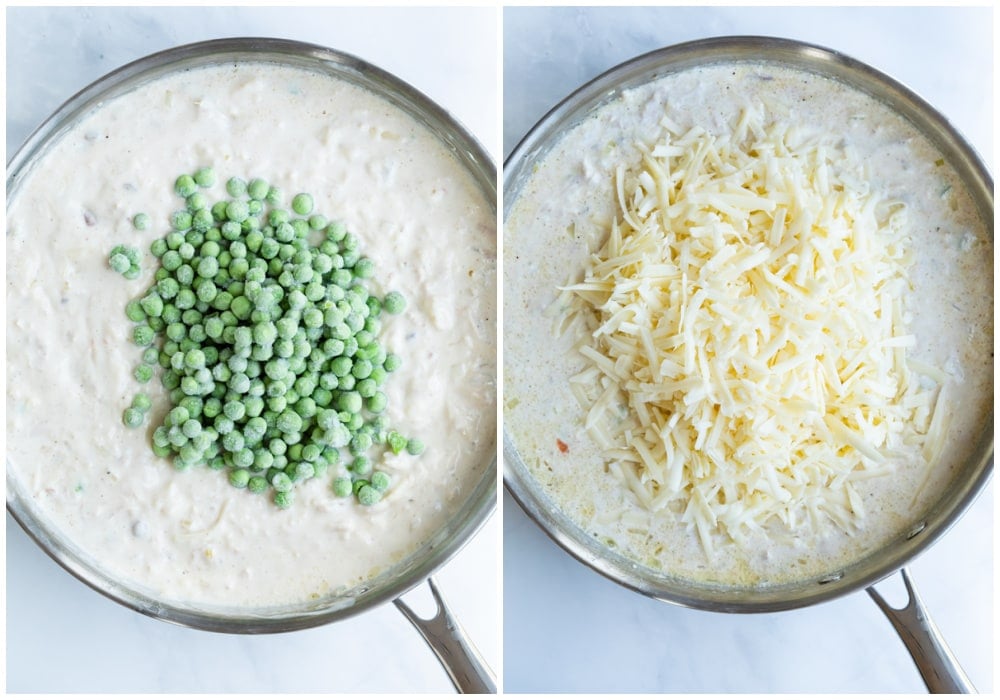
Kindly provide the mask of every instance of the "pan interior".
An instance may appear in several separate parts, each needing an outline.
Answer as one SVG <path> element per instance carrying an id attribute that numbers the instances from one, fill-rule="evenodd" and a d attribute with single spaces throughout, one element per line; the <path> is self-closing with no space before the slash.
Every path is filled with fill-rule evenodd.
<path id="1" fill-rule="evenodd" d="M 504 459 L 506 487 L 532 518 L 567 551 L 599 572 L 624 585 L 652 597 L 687 606 L 733 612 L 769 611 L 802 606 L 850 592 L 886 576 L 935 541 L 963 512 L 989 479 L 992 467 L 992 400 L 967 434 L 966 449 L 943 489 L 890 537 L 835 567 L 800 578 L 777 583 L 716 583 L 647 566 L 605 542 L 604 538 L 567 515 L 525 461 L 536 446 L 523 438 L 526 432 L 511 434 L 510 404 L 505 405 Z M 773 64 L 798 69 L 843 83 L 886 105 L 909 122 L 934 146 L 954 169 L 966 190 L 992 243 L 993 200 L 991 178 L 974 152 L 938 113 L 912 92 L 871 68 L 826 49 L 783 40 L 737 37 L 694 42 L 657 51 L 619 66 L 579 89 L 545 116 L 520 143 L 504 165 L 504 215 L 506 223 L 535 170 L 566 133 L 587 120 L 595 120 L 598 109 L 630 89 L 688 69 L 719 64 Z M 505 341 L 510 342 L 510 330 L 523 320 L 509 306 L 505 308 Z M 992 279 L 984 279 L 978 293 L 987 295 L 992 310 Z M 505 401 L 510 401 L 509 369 L 505 363 Z M 505 260 L 505 276 L 515 275 L 509 259 Z"/>

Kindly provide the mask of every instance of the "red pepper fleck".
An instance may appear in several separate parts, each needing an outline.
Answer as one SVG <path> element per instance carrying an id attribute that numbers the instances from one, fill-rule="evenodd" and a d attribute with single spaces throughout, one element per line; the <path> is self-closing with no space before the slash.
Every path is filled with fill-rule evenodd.
<path id="1" fill-rule="evenodd" d="M 566 453 L 568 450 L 568 445 L 560 439 L 557 438 L 556 443 L 558 448 L 561 453 Z"/>

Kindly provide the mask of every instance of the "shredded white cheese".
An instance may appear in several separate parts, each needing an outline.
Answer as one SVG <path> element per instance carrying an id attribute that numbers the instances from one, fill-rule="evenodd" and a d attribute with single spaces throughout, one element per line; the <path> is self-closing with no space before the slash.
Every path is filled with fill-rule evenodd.
<path id="1" fill-rule="evenodd" d="M 939 451 L 948 410 L 936 400 L 941 371 L 907 364 L 905 351 L 916 342 L 902 322 L 910 254 L 907 248 L 904 206 L 871 193 L 862 167 L 850 165 L 842 149 L 802 128 L 793 129 L 748 108 L 730 133 L 712 134 L 698 127 L 686 131 L 664 118 L 662 140 L 643 152 L 640 168 L 615 172 L 620 215 L 599 250 L 590 257 L 583 281 L 566 286 L 561 305 L 569 315 L 560 327 L 579 331 L 578 349 L 588 367 L 571 381 L 574 393 L 588 411 L 585 428 L 605 454 L 610 471 L 619 476 L 646 510 L 676 514 L 694 531 L 708 553 L 718 541 L 740 541 L 743 535 L 774 523 L 819 529 L 832 525 L 851 533 L 865 514 L 859 491 L 866 479 L 892 472 L 899 458 L 931 460 Z"/>

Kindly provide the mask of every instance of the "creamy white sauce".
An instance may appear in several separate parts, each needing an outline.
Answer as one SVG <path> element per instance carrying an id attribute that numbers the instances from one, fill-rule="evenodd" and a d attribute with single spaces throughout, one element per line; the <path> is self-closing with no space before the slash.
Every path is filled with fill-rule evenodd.
<path id="1" fill-rule="evenodd" d="M 953 169 L 938 162 L 942 156 L 911 125 L 874 100 L 842 84 L 812 74 L 775 66 L 740 64 L 690 69 L 625 91 L 588 113 L 539 158 L 508 210 L 504 228 L 504 424 L 530 474 L 547 499 L 593 539 L 654 570 L 703 582 L 758 585 L 793 582 L 837 571 L 912 527 L 960 472 L 974 443 L 989 430 L 986 420 L 992 401 L 992 241 Z M 668 512 L 649 515 L 624 485 L 607 470 L 604 459 L 583 428 L 584 413 L 566 381 L 585 365 L 571 348 L 574 335 L 555 335 L 557 287 L 579 279 L 586 258 L 606 236 L 615 213 L 614 170 L 620 164 L 633 168 L 639 160 L 638 143 L 653 144 L 661 134 L 659 122 L 664 113 L 683 128 L 698 125 L 715 132 L 732 123 L 746 103 L 764 101 L 770 111 L 806 128 L 820 126 L 843 139 L 850 156 L 868 167 L 871 185 L 888 198 L 906 202 L 916 262 L 911 270 L 912 292 L 907 300 L 919 346 L 910 355 L 947 371 L 952 422 L 944 457 L 922 489 L 925 471 L 904 464 L 893 476 L 869 480 L 862 496 L 867 515 L 854 537 L 830 527 L 818 537 L 773 528 L 740 547 L 729 545 L 708 559 L 696 536 Z"/>
<path id="2" fill-rule="evenodd" d="M 7 464 L 20 493 L 40 519 L 82 557 L 149 595 L 194 606 L 268 607 L 314 600 L 362 583 L 401 560 L 446 527 L 484 477 L 494 452 L 496 417 L 496 243 L 494 210 L 472 177 L 429 129 L 383 98 L 344 81 L 304 69 L 242 62 L 171 74 L 96 107 L 44 152 L 8 203 L 7 270 Z M 403 315 L 383 315 L 382 345 L 403 358 L 403 367 L 386 380 L 389 424 L 427 444 L 422 457 L 388 455 L 377 467 L 389 473 L 393 483 L 385 499 L 371 508 L 332 494 L 330 481 L 339 471 L 296 485 L 294 505 L 281 511 L 268 498 L 231 487 L 224 474 L 200 466 L 180 473 L 151 453 L 151 434 L 169 405 L 158 378 L 143 387 L 131 376 L 142 351 L 130 342 L 132 324 L 124 315 L 125 304 L 149 288 L 155 267 L 148 243 L 169 231 L 169 216 L 184 203 L 172 193 L 174 178 L 213 165 L 219 178 L 209 201 L 224 197 L 227 177 L 261 177 L 282 189 L 287 207 L 297 191 L 313 194 L 316 212 L 344 222 L 376 265 L 371 292 L 402 291 L 409 304 Z M 144 250 L 142 277 L 129 282 L 107 267 L 108 250 L 120 242 Z M 141 431 L 124 427 L 121 412 L 141 388 L 150 392 L 155 406 Z M 148 213 L 154 224 L 145 232 L 134 231 L 130 218 L 139 211 Z"/>

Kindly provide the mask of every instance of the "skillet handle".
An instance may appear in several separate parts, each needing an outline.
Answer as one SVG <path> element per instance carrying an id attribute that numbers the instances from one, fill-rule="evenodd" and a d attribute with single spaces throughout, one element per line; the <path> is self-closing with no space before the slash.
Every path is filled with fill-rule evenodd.
<path id="1" fill-rule="evenodd" d="M 975 689 L 934 624 L 913 586 L 907 571 L 904 567 L 900 572 L 908 594 L 907 606 L 899 609 L 892 608 L 871 585 L 866 590 L 889 620 L 909 651 L 930 693 L 976 693 Z"/>
<path id="2" fill-rule="evenodd" d="M 436 615 L 428 619 L 419 618 L 408 605 L 397 597 L 393 602 L 396 606 L 419 632 L 438 658 L 459 693 L 493 694 L 497 692 L 495 679 L 491 671 L 467 637 L 464 631 L 452 615 L 444 601 L 433 579 L 429 578 L 427 582 L 437 606 Z"/>

